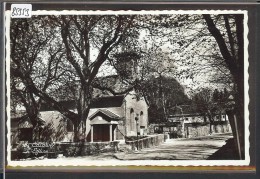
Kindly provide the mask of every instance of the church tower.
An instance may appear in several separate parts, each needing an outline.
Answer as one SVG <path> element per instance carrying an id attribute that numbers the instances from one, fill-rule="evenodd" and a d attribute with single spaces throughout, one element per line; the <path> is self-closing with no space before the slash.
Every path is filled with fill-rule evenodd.
<path id="1" fill-rule="evenodd" d="M 124 79 L 128 79 L 132 80 L 137 79 L 140 75 L 140 67 L 138 63 L 139 63 L 140 59 L 140 55 L 133 51 L 128 51 L 130 52 L 124 52 L 118 53 L 115 57 L 115 67 L 117 71 L 118 75 L 119 75 Z"/>

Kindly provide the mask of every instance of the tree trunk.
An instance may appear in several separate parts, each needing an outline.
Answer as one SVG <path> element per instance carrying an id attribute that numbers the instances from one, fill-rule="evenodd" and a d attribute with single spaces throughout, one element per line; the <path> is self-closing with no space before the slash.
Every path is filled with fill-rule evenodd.
<path id="1" fill-rule="evenodd" d="M 237 146 L 234 146 L 234 152 L 235 152 L 237 156 L 239 156 L 239 152 L 238 148 L 242 147 L 241 146 L 240 142 L 239 144 L 237 139 L 238 135 L 237 132 L 238 132 L 236 128 L 235 121 L 235 117 L 234 119 L 235 114 L 234 110 L 229 110 L 227 111 L 226 111 L 229 121 L 230 124 L 232 129 L 232 133 L 234 137 L 235 145 Z M 239 132 L 240 134 L 240 131 Z"/>
<path id="2" fill-rule="evenodd" d="M 90 106 L 92 98 L 92 87 L 90 86 L 86 87 L 83 83 L 82 85 L 82 89 L 80 91 L 78 107 L 78 114 L 80 115 L 80 119 L 79 124 L 80 122 L 79 128 L 78 130 L 80 131 L 83 138 L 80 140 L 86 140 L 86 123 L 90 108 Z"/>
<path id="3" fill-rule="evenodd" d="M 232 118 L 230 119 L 236 122 L 236 126 L 234 125 L 233 124 L 232 130 L 236 130 L 236 128 L 239 132 L 234 135 L 235 140 L 240 140 L 235 142 L 239 145 L 241 153 L 241 159 L 244 159 L 245 155 L 245 132 L 244 127 L 245 129 L 244 106 L 244 91 L 241 82 L 238 82 L 237 88 L 237 92 L 235 96 L 235 100 L 236 102 L 234 110 L 235 111 Z M 242 78 L 241 81 L 243 81 Z"/>
<path id="4" fill-rule="evenodd" d="M 168 122 L 168 115 L 166 107 L 165 100 L 164 93 L 162 93 L 162 105 L 164 116 L 164 121 Z"/>
<path id="5" fill-rule="evenodd" d="M 78 120 L 75 120 L 74 127 L 73 131 L 74 129 L 74 133 L 73 142 L 79 142 L 80 141 L 80 137 L 79 124 Z"/>
<path id="6" fill-rule="evenodd" d="M 210 126 L 209 133 L 212 134 L 212 123 L 210 121 L 209 125 L 210 124 L 209 128 Z"/>
<path id="7" fill-rule="evenodd" d="M 40 138 L 39 133 L 39 127 L 38 129 L 37 124 L 31 124 L 33 125 L 32 134 L 32 142 L 39 142 L 40 141 L 39 138 Z"/>
<path id="8" fill-rule="evenodd" d="M 211 113 L 209 112 L 208 114 L 210 127 L 209 132 L 211 135 L 212 133 L 212 125 L 213 121 Z"/>
<path id="9" fill-rule="evenodd" d="M 208 122 L 207 121 L 207 118 L 205 114 L 203 117 L 204 123 Z"/>

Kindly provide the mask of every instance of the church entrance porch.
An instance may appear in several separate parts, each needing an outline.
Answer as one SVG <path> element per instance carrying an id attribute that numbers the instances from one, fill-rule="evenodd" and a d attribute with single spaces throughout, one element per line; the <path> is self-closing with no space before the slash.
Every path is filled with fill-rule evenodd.
<path id="1" fill-rule="evenodd" d="M 105 142 L 110 141 L 110 142 L 115 140 L 116 136 L 113 134 L 116 132 L 114 132 L 117 125 L 118 124 L 93 124 L 91 127 L 91 142 Z"/>
<path id="2" fill-rule="evenodd" d="M 89 117 L 91 127 L 90 134 L 90 142 L 111 142 L 115 140 L 116 140 L 115 130 L 118 124 L 118 122 L 120 119 L 121 118 L 117 115 L 108 110 L 104 109 L 98 109 L 94 114 Z"/>

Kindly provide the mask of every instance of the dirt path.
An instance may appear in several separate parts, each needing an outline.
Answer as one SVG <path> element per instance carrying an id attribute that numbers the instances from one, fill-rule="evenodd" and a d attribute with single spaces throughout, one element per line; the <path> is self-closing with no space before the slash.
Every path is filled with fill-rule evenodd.
<path id="1" fill-rule="evenodd" d="M 159 146 L 153 148 L 143 149 L 140 151 L 129 153 L 116 153 L 115 155 L 117 159 L 124 160 L 204 160 L 214 153 L 226 143 L 225 141 L 231 138 L 233 138 L 232 134 L 228 133 L 229 134 L 215 134 L 215 135 L 196 138 L 190 139 L 170 139 L 164 143 Z"/>

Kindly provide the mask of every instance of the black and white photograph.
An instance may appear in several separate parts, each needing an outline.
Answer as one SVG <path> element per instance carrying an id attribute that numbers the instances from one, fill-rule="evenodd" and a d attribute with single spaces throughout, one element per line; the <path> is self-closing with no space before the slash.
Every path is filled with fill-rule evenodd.
<path id="1" fill-rule="evenodd" d="M 166 11 L 32 11 L 31 18 L 12 18 L 10 10 L 6 12 L 6 23 L 7 125 L 7 166 L 172 166 L 249 166 L 249 115 L 248 106 L 249 102 L 248 89 L 248 23 L 247 10 L 227 10 L 223 11 L 209 10 L 192 11 L 184 10 L 177 11 L 170 10 Z"/>

